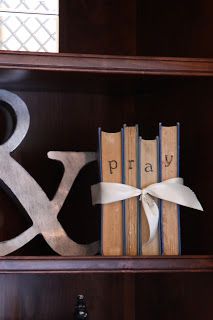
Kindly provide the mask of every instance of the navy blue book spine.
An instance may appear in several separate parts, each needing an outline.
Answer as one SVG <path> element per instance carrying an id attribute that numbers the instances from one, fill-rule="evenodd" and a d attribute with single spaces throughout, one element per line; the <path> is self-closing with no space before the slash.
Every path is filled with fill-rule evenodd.
<path id="1" fill-rule="evenodd" d="M 98 129 L 98 156 L 99 172 L 100 179 L 101 183 L 103 181 L 102 166 L 102 148 L 101 137 L 101 133 L 102 131 L 100 127 Z M 101 207 L 101 235 L 100 248 L 100 252 L 102 256 L 103 254 L 103 245 L 102 247 L 103 241 L 103 215 L 102 204 Z"/>
<path id="2" fill-rule="evenodd" d="M 180 174 L 180 123 L 177 123 L 177 148 L 178 146 L 177 153 L 177 159 L 178 157 L 177 166 L 177 174 L 179 178 Z M 178 204 L 178 227 L 179 243 L 179 255 L 181 255 L 181 231 L 180 214 L 180 207 Z"/>
<path id="3" fill-rule="evenodd" d="M 143 233 L 142 226 L 142 203 L 140 200 L 138 204 L 138 209 L 139 213 L 138 214 L 138 254 L 141 255 L 142 255 L 142 231 Z M 142 189 L 141 171 L 141 137 L 139 137 L 138 140 L 138 188 L 141 189 Z"/>

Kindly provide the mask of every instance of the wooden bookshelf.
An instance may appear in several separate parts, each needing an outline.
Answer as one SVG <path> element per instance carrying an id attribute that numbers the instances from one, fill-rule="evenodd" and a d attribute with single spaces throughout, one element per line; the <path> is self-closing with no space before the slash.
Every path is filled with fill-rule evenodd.
<path id="1" fill-rule="evenodd" d="M 0 258 L 0 319 L 71 319 L 77 294 L 85 293 L 90 318 L 94 320 L 179 319 L 211 320 L 212 316 L 213 229 L 212 172 L 213 153 L 210 142 L 213 132 L 212 124 L 213 48 L 211 37 L 213 32 L 212 19 L 212 3 L 208 0 L 195 2 L 191 0 L 183 4 L 167 0 L 163 2 L 122 0 L 122 2 L 98 1 L 88 2 L 67 0 L 60 3 L 60 54 L 0 51 L 0 87 L 16 93 L 25 101 L 29 109 L 31 121 L 29 131 L 22 143 L 12 155 L 37 181 L 51 200 L 63 173 L 62 167 L 45 156 L 49 150 L 74 151 L 97 151 L 97 129 L 100 125 L 105 131 L 117 132 L 125 122 L 130 125 L 139 124 L 144 138 L 151 139 L 157 135 L 158 121 L 170 126 L 179 121 L 181 125 L 181 172 L 186 184 L 194 190 L 205 209 L 203 214 L 181 206 L 181 220 L 182 256 L 138 257 L 59 257 L 47 245 L 40 234 L 26 245 L 9 256 Z M 100 239 L 100 210 L 89 203 L 90 185 L 98 181 L 97 163 L 80 174 L 58 217 L 68 235 L 80 244 Z M 31 226 L 30 218 L 1 189 L 0 194 L 0 241 L 11 239 Z M 0 138 L 1 144 L 11 133 L 13 119 L 0 109 Z M 78 192 L 83 185 L 85 192 Z M 89 179 L 84 179 L 89 172 Z"/>

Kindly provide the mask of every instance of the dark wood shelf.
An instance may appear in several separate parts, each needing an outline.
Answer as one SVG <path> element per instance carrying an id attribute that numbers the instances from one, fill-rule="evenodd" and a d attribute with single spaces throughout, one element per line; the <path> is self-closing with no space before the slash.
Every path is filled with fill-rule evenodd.
<path id="1" fill-rule="evenodd" d="M 190 272 L 213 272 L 213 256 L 182 256 L 142 257 L 144 258 L 138 257 L 84 257 L 51 257 L 8 257 L 0 258 L 0 273 L 40 273 L 44 274 L 51 273 L 57 274 L 58 273 L 118 273 L 122 272 L 127 273 L 163 273 Z"/>
<path id="2" fill-rule="evenodd" d="M 16 52 L 0 51 L 0 69 L 7 69 L 35 70 L 52 71 L 73 72 L 82 73 L 93 73 L 139 75 L 159 75 L 182 76 L 213 76 L 213 59 L 183 58 L 155 57 L 132 56 L 100 55 L 82 54 L 42 53 Z"/>
<path id="3" fill-rule="evenodd" d="M 109 132 L 118 132 L 125 122 L 129 126 L 139 123 L 141 136 L 145 139 L 154 139 L 158 131 L 158 123 L 162 122 L 166 127 L 181 122 L 181 175 L 186 183 L 197 195 L 204 209 L 204 214 L 186 207 L 181 207 L 181 242 L 182 256 L 105 257 L 101 256 L 63 257 L 56 255 L 41 234 L 8 256 L 0 257 L 0 319 L 72 319 L 77 295 L 82 293 L 85 297 L 89 315 L 92 320 L 175 319 L 199 319 L 211 320 L 213 287 L 213 232 L 212 174 L 213 149 L 209 147 L 209 140 L 213 133 L 212 119 L 213 79 L 213 44 L 211 40 L 213 29 L 212 16 L 213 2 L 209 0 L 199 1 L 147 1 L 59 1 L 59 43 L 60 53 L 47 53 L 0 51 L 0 87 L 15 93 L 26 103 L 30 114 L 30 128 L 24 140 L 11 155 L 38 183 L 49 199 L 53 199 L 63 174 L 62 165 L 47 158 L 46 153 L 51 150 L 70 151 L 97 151 L 97 127 Z M 58 215 L 58 219 L 69 238 L 78 243 L 89 243 L 101 238 L 100 207 L 91 207 L 90 186 L 99 180 L 97 164 L 93 163 L 80 171 Z M 0 193 L 1 218 L 0 225 L 0 238 L 2 242 L 25 232 L 32 222 L 26 211 L 21 208 L 14 197 L 10 197 L 5 187 Z M 0 138 L 2 144 L 11 136 L 16 125 L 14 114 L 8 105 L 1 101 L 0 128 Z"/>

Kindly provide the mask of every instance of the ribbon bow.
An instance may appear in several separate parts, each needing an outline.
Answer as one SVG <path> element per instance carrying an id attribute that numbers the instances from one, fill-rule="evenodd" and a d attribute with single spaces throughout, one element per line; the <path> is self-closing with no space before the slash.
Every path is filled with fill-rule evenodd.
<path id="1" fill-rule="evenodd" d="M 140 196 L 145 213 L 148 222 L 149 230 L 149 237 L 148 242 L 152 241 L 155 235 L 158 226 L 159 218 L 159 209 L 154 199 L 157 198 L 195 209 L 203 211 L 203 209 L 194 192 L 188 187 L 183 184 L 183 178 L 172 178 L 159 183 L 155 183 L 150 185 L 143 189 L 139 189 L 126 184 L 116 183 L 102 182 L 91 186 L 92 197 L 92 201 L 93 205 L 98 204 L 105 204 L 123 200 L 133 197 Z"/>

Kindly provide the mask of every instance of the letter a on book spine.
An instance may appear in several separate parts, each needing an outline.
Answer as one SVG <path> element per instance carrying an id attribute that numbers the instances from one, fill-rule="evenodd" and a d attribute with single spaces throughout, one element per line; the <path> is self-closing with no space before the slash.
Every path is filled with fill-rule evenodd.
<path id="1" fill-rule="evenodd" d="M 107 133 L 99 130 L 99 140 L 100 160 L 101 178 L 102 182 L 111 182 L 122 183 L 122 132 L 112 133 Z M 102 205 L 102 228 L 101 232 L 102 242 L 102 254 L 106 256 L 112 255 L 114 256 L 118 255 L 123 255 L 123 230 L 122 207 L 122 201 L 118 201 L 114 203 L 106 204 Z"/>
<path id="2" fill-rule="evenodd" d="M 138 175 L 138 125 L 129 127 L 124 125 L 123 153 L 124 171 L 124 184 L 130 185 L 134 187 L 138 187 L 137 177 Z M 125 226 L 124 231 L 125 229 L 125 255 L 136 256 L 138 253 L 138 231 L 137 233 L 138 225 L 138 197 L 134 197 L 129 199 L 125 200 L 124 205 Z"/>
<path id="3" fill-rule="evenodd" d="M 179 176 L 179 125 L 170 127 L 160 126 L 160 162 L 161 181 L 163 181 L 171 178 L 175 178 Z M 179 206 L 174 203 L 166 201 L 161 201 L 161 221 L 162 243 L 162 253 L 165 255 L 176 255 L 180 254 L 180 231 L 179 210 Z"/>
<path id="4" fill-rule="evenodd" d="M 142 189 L 150 185 L 150 184 L 157 183 L 159 174 L 158 167 L 158 159 L 159 141 L 158 137 L 154 140 L 145 140 L 140 138 L 140 149 L 141 167 L 140 172 L 141 170 L 141 187 Z M 147 243 L 147 241 L 149 238 L 149 229 L 147 219 L 143 207 L 141 209 L 141 220 L 140 233 L 141 231 L 140 240 L 141 241 L 140 248 L 140 254 L 145 255 L 160 255 L 160 241 L 159 226 L 154 238 L 152 241 Z"/>

